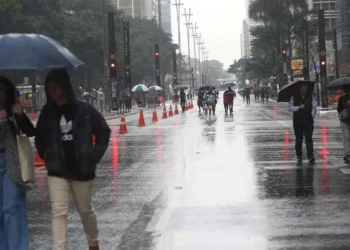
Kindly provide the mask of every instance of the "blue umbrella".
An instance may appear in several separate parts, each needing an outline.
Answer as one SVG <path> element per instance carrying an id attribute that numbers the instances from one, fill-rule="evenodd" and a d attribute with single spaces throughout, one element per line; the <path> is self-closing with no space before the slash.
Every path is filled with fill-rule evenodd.
<path id="1" fill-rule="evenodd" d="M 66 48 L 56 41 L 48 37 L 38 34 L 8 34 L 4 35 L 0 35 L 0 70 L 29 70 L 40 71 L 50 69 L 61 69 L 74 68 L 84 63 L 78 59 Z"/>

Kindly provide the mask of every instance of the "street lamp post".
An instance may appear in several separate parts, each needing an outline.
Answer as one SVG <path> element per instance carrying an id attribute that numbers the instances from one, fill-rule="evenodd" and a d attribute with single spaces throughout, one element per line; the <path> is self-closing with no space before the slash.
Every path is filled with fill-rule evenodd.
<path id="1" fill-rule="evenodd" d="M 191 55 L 190 38 L 190 28 L 191 22 L 190 22 L 192 14 L 191 13 L 191 7 L 189 10 L 189 13 L 186 13 L 186 9 L 184 9 L 185 14 L 184 14 L 186 22 L 185 24 L 187 29 L 187 34 L 188 50 L 188 64 L 189 72 L 191 72 Z M 193 88 L 192 84 L 191 83 L 191 88 Z"/>
<path id="2" fill-rule="evenodd" d="M 182 59 L 181 42 L 181 31 L 180 27 L 181 17 L 181 6 L 185 5 L 180 1 L 182 0 L 175 0 L 175 4 L 173 4 L 176 8 L 177 16 L 178 34 L 178 38 L 179 56 L 179 66 L 178 75 L 177 77 L 180 82 L 181 84 L 182 82 L 181 72 L 182 68 Z"/>
<path id="3" fill-rule="evenodd" d="M 198 69 L 199 73 L 199 87 L 202 86 L 202 72 L 201 67 L 202 69 L 201 62 L 201 45 L 203 45 L 204 44 L 201 39 L 202 39 L 201 33 L 198 37 L 197 35 L 198 54 L 199 65 Z"/>
<path id="4" fill-rule="evenodd" d="M 196 49 L 196 36 L 197 38 L 196 30 L 198 29 L 197 24 L 196 22 L 195 26 L 191 25 L 193 39 L 194 49 L 194 67 L 195 77 L 196 85 L 198 88 L 197 75 L 197 57 L 196 52 L 197 54 Z"/>

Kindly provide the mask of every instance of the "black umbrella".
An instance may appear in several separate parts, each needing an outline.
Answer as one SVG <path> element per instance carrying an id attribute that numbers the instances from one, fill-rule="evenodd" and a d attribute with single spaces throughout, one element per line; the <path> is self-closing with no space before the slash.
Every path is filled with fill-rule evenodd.
<path id="1" fill-rule="evenodd" d="M 209 90 L 211 88 L 217 89 L 216 88 L 215 86 L 211 86 L 207 85 L 208 86 L 203 86 L 198 89 L 201 90 Z"/>
<path id="2" fill-rule="evenodd" d="M 334 80 L 329 83 L 328 82 L 327 88 L 330 90 L 342 90 L 344 86 L 349 85 L 350 85 L 350 77 L 342 77 L 344 78 L 339 78 Z"/>
<path id="3" fill-rule="evenodd" d="M 186 85 L 179 85 L 175 87 L 174 90 L 185 90 L 190 88 Z"/>
<path id="4" fill-rule="evenodd" d="M 311 81 L 297 81 L 288 84 L 281 89 L 278 96 L 277 102 L 289 102 L 292 96 L 294 96 L 299 90 L 301 85 L 306 83 L 307 84 L 309 85 L 308 89 L 308 93 L 312 95 L 315 82 Z"/>

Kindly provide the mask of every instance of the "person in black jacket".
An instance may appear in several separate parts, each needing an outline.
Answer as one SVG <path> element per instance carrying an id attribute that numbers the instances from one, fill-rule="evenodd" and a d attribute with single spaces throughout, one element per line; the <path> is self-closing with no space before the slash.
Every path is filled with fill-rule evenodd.
<path id="1" fill-rule="evenodd" d="M 22 106 L 17 98 L 18 93 L 15 88 L 14 84 L 7 79 L 0 77 L 0 249 L 9 250 L 28 250 L 29 246 L 28 231 L 28 225 L 25 196 L 26 186 L 22 179 L 17 144 L 16 135 L 20 132 L 30 137 L 35 136 L 35 129 L 28 117 L 24 114 Z"/>
<path id="2" fill-rule="evenodd" d="M 183 112 L 185 112 L 186 104 L 186 95 L 183 89 L 180 91 L 180 102 L 182 109 Z"/>
<path id="3" fill-rule="evenodd" d="M 92 205 L 92 189 L 96 166 L 104 154 L 109 144 L 110 134 L 110 129 L 103 117 L 91 104 L 77 100 L 75 98 L 69 75 L 65 70 L 52 70 L 46 78 L 45 86 L 47 97 L 47 102 L 40 115 L 37 125 L 37 130 L 35 142 L 39 155 L 44 159 L 48 174 L 48 183 L 50 193 L 52 212 L 53 249 L 67 250 L 67 218 L 70 192 L 71 192 L 82 221 L 90 250 L 95 250 L 99 249 L 98 242 L 98 233 L 96 217 Z M 92 144 L 92 136 L 95 136 L 95 145 Z"/>
<path id="4" fill-rule="evenodd" d="M 347 114 L 350 115 L 350 86 L 344 86 L 344 89 L 345 95 L 339 98 L 337 110 L 339 115 L 340 120 L 340 124 L 342 131 L 343 135 L 343 139 L 344 157 L 343 159 L 345 163 L 350 163 L 350 117 L 343 119 L 342 116 L 342 112 L 347 110 L 348 108 L 348 110 Z"/>
<path id="5" fill-rule="evenodd" d="M 295 146 L 296 154 L 298 162 L 302 162 L 302 146 L 303 138 L 305 135 L 305 139 L 309 163 L 313 164 L 315 162 L 313 146 L 313 139 L 312 139 L 314 127 L 314 118 L 317 112 L 317 108 L 316 104 L 313 99 L 311 93 L 308 92 L 308 84 L 307 83 L 300 85 L 300 90 L 291 97 L 288 108 L 289 112 L 293 112 L 293 124 L 295 136 L 296 137 Z"/>

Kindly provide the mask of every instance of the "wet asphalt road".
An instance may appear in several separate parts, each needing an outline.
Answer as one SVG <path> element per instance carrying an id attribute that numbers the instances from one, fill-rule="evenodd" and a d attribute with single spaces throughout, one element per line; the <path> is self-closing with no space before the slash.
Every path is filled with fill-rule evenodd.
<path id="1" fill-rule="evenodd" d="M 99 166 L 94 193 L 94 205 L 97 213 L 100 231 L 101 249 L 110 250 L 184 250 L 281 249 L 350 249 L 350 168 L 342 163 L 342 135 L 334 112 L 318 115 L 315 123 L 314 142 L 317 163 L 313 167 L 304 162 L 302 166 L 297 166 L 295 160 L 292 121 L 285 104 L 268 103 L 264 104 L 253 102 L 248 107 L 239 97 L 235 102 L 233 118 L 225 118 L 223 108 L 219 101 L 216 121 L 211 122 L 199 118 L 197 109 L 193 109 L 184 114 L 151 125 L 151 112 L 145 112 L 146 128 L 137 128 L 138 115 L 127 117 L 129 134 L 121 135 L 117 133 L 119 120 L 109 120 L 112 131 L 110 146 Z M 51 240 L 50 213 L 45 171 L 40 169 L 37 173 L 37 188 L 28 194 L 28 208 L 31 238 L 30 249 L 41 250 L 50 249 Z M 69 219 L 69 250 L 88 249 L 78 214 L 72 204 Z"/>

